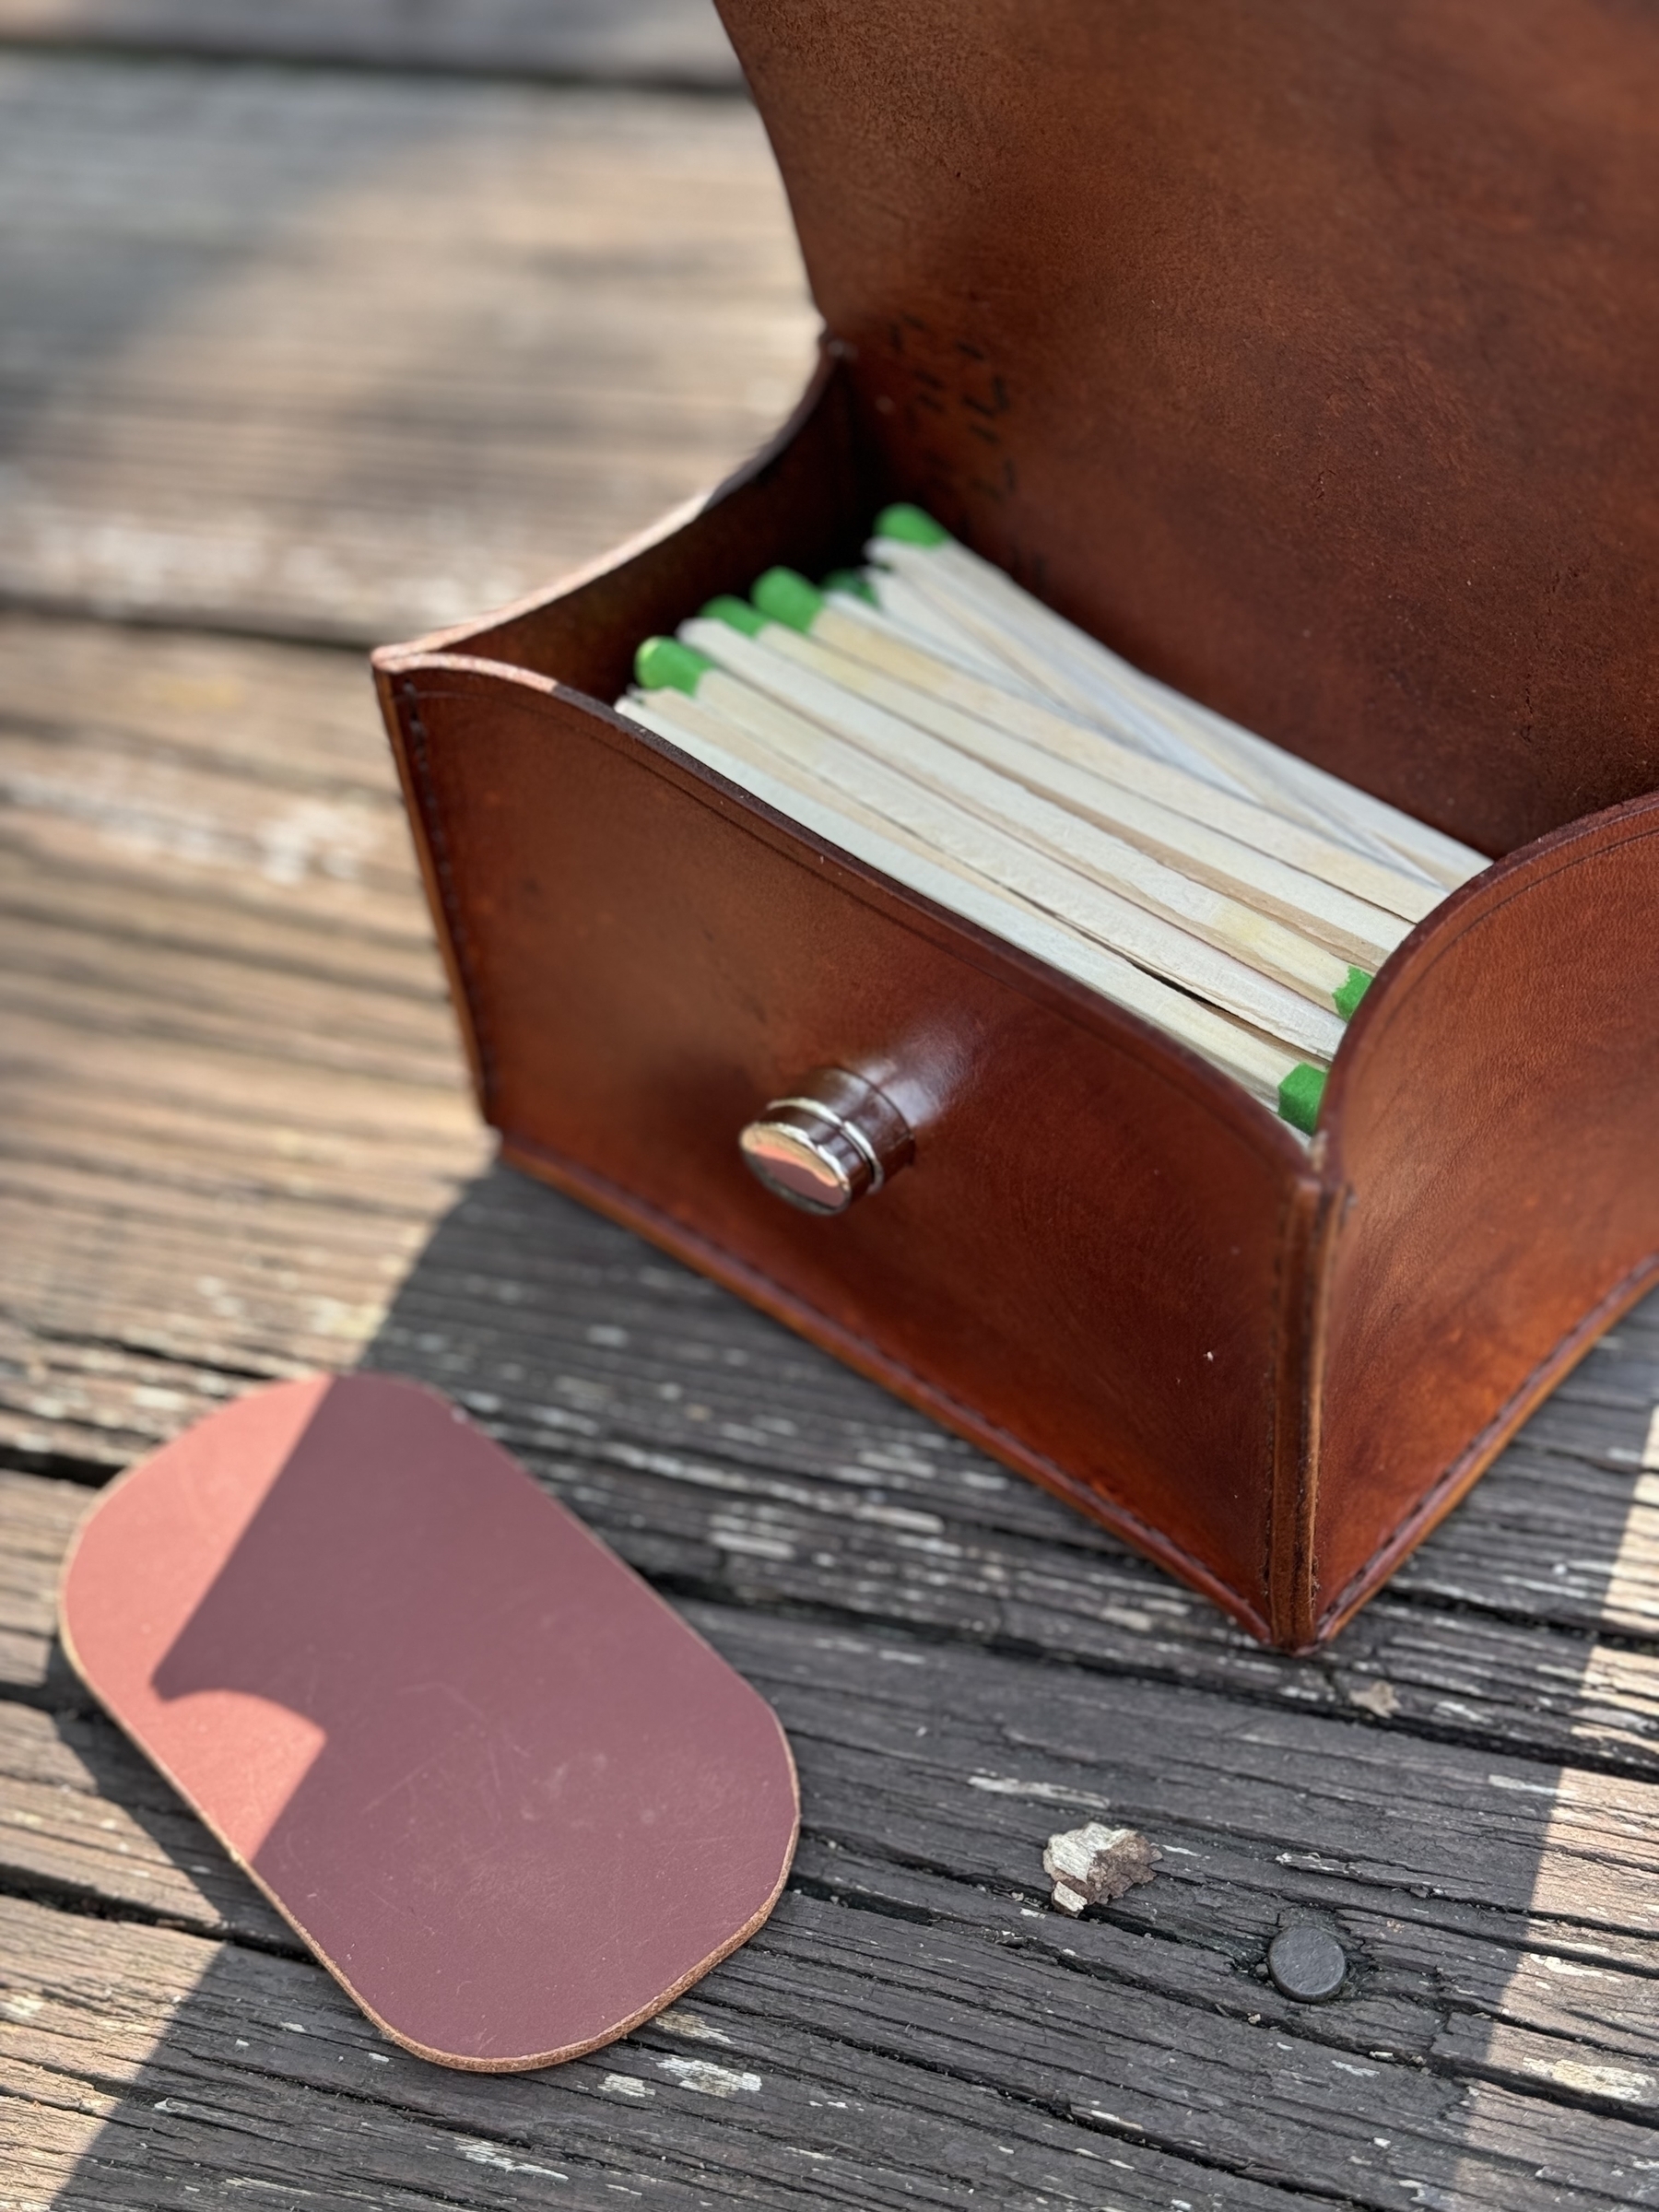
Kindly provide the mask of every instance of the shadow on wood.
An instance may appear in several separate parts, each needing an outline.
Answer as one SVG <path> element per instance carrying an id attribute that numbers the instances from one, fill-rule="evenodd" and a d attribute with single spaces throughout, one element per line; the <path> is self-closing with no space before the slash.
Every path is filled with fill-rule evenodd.
<path id="1" fill-rule="evenodd" d="M 1659 1793 L 1641 1751 L 1614 1759 L 1570 1693 L 1594 1674 L 1595 1644 L 1566 1625 L 1531 1633 L 1534 1669 L 1558 1680 L 1554 1719 L 1506 1659 L 1503 1589 L 1528 1526 L 1522 1510 L 1482 1592 L 1491 1527 L 1456 1549 L 1472 1502 L 1432 1543 L 1460 1603 L 1388 1596 L 1316 1663 L 1265 1655 L 1083 1522 L 634 1238 L 500 1168 L 472 1184 L 405 1279 L 369 1359 L 445 1388 L 663 1587 L 779 1710 L 801 1762 L 806 1829 L 794 1879 L 772 1923 L 663 2023 L 553 2076 L 470 2081 L 389 2052 L 322 1975 L 237 1908 L 207 1870 L 211 1863 L 94 1721 L 67 1721 L 63 1742 L 134 1818 L 126 1859 L 152 1854 L 165 1926 L 141 1924 L 129 1865 L 118 1931 L 62 1912 L 20 1925 L 7 1949 L 29 1965 L 17 2046 L 74 2167 L 52 2201 L 65 2206 L 171 2205 L 182 2174 L 276 2185 L 314 2175 L 402 2205 L 539 2203 L 554 2172 L 596 2199 L 615 2183 L 652 2200 L 888 2205 L 916 2181 L 941 2204 L 976 2182 L 999 2205 L 1094 2200 L 1100 2159 L 1114 2206 L 1267 2212 L 1317 2193 L 1340 2205 L 1441 2200 L 1501 2212 L 1649 2202 L 1659 2076 L 1649 1901 L 1659 1864 Z M 1040 1857 L 1047 1834 L 1106 1808 L 1164 1852 L 1157 1880 L 1076 1924 L 1049 1910 Z M 1335 1932 L 1351 1963 L 1344 1994 L 1325 2006 L 1296 2006 L 1262 1978 L 1265 1948 L 1283 1924 L 1310 1920 Z M 94 1983 L 124 2009 L 98 2130 L 53 2085 L 73 2070 L 75 2018 Z M 1580 1500 L 1577 1467 L 1560 1467 L 1557 1493 L 1580 1512 L 1581 1557 L 1618 1557 L 1616 1497 L 1637 1523 L 1636 1471 Z M 1633 1406 L 1608 1418 L 1606 1450 L 1640 1454 L 1646 1426 Z M 117 1877 L 81 1873 L 79 1895 L 96 1909 Z M 1502 1504 L 1507 1461 L 1477 1494 Z"/>

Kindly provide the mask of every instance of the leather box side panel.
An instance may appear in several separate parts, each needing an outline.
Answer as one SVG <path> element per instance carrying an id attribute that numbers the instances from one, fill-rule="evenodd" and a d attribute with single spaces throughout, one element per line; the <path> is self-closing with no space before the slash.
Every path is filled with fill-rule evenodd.
<path id="1" fill-rule="evenodd" d="M 1301 1160 L 1293 1139 L 1233 1086 L 1114 1008 L 808 841 L 656 742 L 551 688 L 475 665 L 425 662 L 392 675 L 427 841 L 442 853 L 442 898 L 477 1037 L 486 1105 L 512 1157 L 606 1207 L 1106 1521 L 1264 1633 L 1279 1381 L 1279 1274 Z M 758 1186 L 739 1162 L 737 1131 L 769 1100 L 822 1062 L 863 1072 L 898 1099 L 918 1134 L 915 1164 L 838 1221 L 800 1217 Z"/>
<path id="2" fill-rule="evenodd" d="M 1328 1167 L 1342 1213 L 1329 1279 L 1316 1540 L 1323 1633 L 1337 1626 L 1474 1479 L 1535 1403 L 1659 1270 L 1659 1148 L 1653 1138 L 1659 1078 L 1659 794 L 1649 795 L 1549 837 L 1482 876 L 1408 940 L 1356 1017 L 1327 1091 Z"/>

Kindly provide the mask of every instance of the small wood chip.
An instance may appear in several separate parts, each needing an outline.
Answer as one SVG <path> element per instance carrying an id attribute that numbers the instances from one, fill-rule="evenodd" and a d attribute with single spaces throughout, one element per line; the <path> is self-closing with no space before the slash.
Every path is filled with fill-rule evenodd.
<path id="1" fill-rule="evenodd" d="M 1043 1869 L 1053 1881 L 1053 1904 L 1075 1917 L 1089 1904 L 1118 1898 L 1133 1887 L 1150 1881 L 1160 1855 L 1141 1832 L 1129 1828 L 1109 1828 L 1095 1822 L 1051 1836 L 1043 1854 Z"/>
<path id="2" fill-rule="evenodd" d="M 1379 1680 L 1356 1688 L 1350 1688 L 1347 1693 L 1350 1703 L 1371 1712 L 1383 1718 L 1392 1717 L 1401 1710 L 1401 1700 L 1393 1685 L 1383 1680 Z"/>

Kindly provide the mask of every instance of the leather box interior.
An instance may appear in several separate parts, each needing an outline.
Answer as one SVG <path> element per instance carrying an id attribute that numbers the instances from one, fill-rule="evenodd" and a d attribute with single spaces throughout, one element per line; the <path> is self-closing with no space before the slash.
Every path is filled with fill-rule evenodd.
<path id="1" fill-rule="evenodd" d="M 1265 1639 L 1296 1649 L 1327 1637 L 1453 1502 L 1541 1396 L 1659 1270 L 1659 1155 L 1650 1135 L 1659 1032 L 1653 602 L 1659 570 L 1659 271 L 1650 230 L 1659 190 L 1659 20 L 1577 0 L 1535 5 L 1053 0 L 725 0 L 723 8 L 778 154 L 828 335 L 820 373 L 780 439 L 708 501 L 542 600 L 377 656 L 378 677 L 483 1108 L 511 1159 L 639 1229 L 1115 1528 Z M 1063 612 L 1168 681 L 1493 856 L 1388 961 L 1345 1036 L 1311 1146 L 1161 1033 L 789 824 L 614 712 L 637 642 L 780 561 L 813 573 L 857 556 L 873 512 L 910 497 Z M 823 1065 L 879 1084 L 915 1132 L 914 1164 L 839 1219 L 794 1213 L 745 1172 L 736 1135 L 761 1106 Z"/>

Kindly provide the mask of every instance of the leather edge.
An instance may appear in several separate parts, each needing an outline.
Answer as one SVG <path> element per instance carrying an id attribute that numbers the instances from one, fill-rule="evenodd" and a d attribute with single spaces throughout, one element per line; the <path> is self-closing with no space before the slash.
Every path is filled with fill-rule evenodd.
<path id="1" fill-rule="evenodd" d="M 1341 1160 L 1342 1131 L 1347 1099 L 1364 1085 L 1371 1064 L 1386 1053 L 1387 1033 L 1408 994 L 1428 981 L 1441 958 L 1472 928 L 1532 888 L 1610 845 L 1659 835 L 1659 790 L 1578 818 L 1497 859 L 1439 903 L 1395 949 L 1362 997 L 1336 1052 L 1322 1101 L 1319 1124 L 1335 1179 L 1345 1180 Z"/>
<path id="2" fill-rule="evenodd" d="M 465 927 L 453 887 L 427 761 L 428 738 L 420 714 L 418 688 L 408 674 L 376 655 L 373 673 L 423 887 L 479 1114 L 491 1122 L 491 1068 L 477 1017 L 477 996 L 465 953 Z"/>
<path id="3" fill-rule="evenodd" d="M 1272 1483 L 1269 1500 L 1264 1575 L 1268 1599 L 1269 1641 L 1281 1650 L 1304 1650 L 1317 1640 L 1315 1532 L 1320 1467 L 1320 1420 L 1335 1241 L 1343 1213 L 1339 1194 L 1316 1172 L 1300 1176 L 1288 1194 L 1279 1230 L 1275 1322 L 1276 1390 Z M 1323 1146 L 1316 1143 L 1313 1166 L 1323 1165 Z"/>
<path id="4" fill-rule="evenodd" d="M 1295 1648 L 1309 1651 L 1330 1641 L 1465 1495 L 1535 1409 L 1584 1358 L 1605 1332 L 1659 1282 L 1659 1253 L 1650 1254 L 1569 1330 L 1493 1418 L 1418 1500 L 1409 1512 L 1318 1617 L 1310 1642 Z"/>

